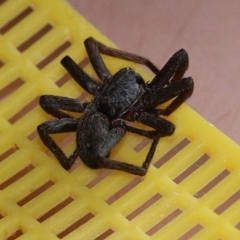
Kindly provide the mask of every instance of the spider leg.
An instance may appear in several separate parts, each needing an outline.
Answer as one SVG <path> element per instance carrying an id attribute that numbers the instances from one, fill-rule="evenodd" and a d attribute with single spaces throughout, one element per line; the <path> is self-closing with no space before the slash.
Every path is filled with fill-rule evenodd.
<path id="1" fill-rule="evenodd" d="M 123 162 L 121 162 L 108 158 L 100 158 L 98 163 L 101 168 L 113 169 L 123 171 L 132 174 L 143 176 L 146 174 L 155 151 L 157 145 L 159 140 L 159 138 L 155 138 L 157 139 L 154 139 L 147 156 L 145 160 L 142 165 L 143 166 L 138 166 L 131 164 Z"/>
<path id="2" fill-rule="evenodd" d="M 138 121 L 155 129 L 156 129 L 155 135 L 149 151 L 147 156 L 142 166 L 147 169 L 148 169 L 149 166 L 153 157 L 155 151 L 160 138 L 162 137 L 169 136 L 173 134 L 175 130 L 175 126 L 170 122 L 165 119 L 160 117 L 157 115 L 145 112 L 142 112 L 138 118 Z"/>
<path id="3" fill-rule="evenodd" d="M 104 156 L 109 156 L 108 154 L 110 153 L 111 149 L 113 149 L 119 142 L 123 137 L 125 133 L 125 129 L 121 127 L 114 127 L 114 128 L 110 130 L 108 134 L 105 137 L 104 135 L 104 140 L 101 145 L 99 149 L 98 150 L 99 155 L 103 157 Z"/>
<path id="4" fill-rule="evenodd" d="M 146 173 L 147 171 L 148 170 L 143 167 L 139 166 L 135 166 L 135 165 L 123 162 L 121 162 L 108 158 L 101 158 L 99 161 L 99 166 L 102 168 L 104 168 L 118 170 L 123 171 L 128 173 L 137 175 L 142 176 L 144 176 Z"/>
<path id="5" fill-rule="evenodd" d="M 74 151 L 68 159 L 66 156 L 60 148 L 55 142 L 49 135 L 50 134 L 62 133 L 69 132 L 75 132 L 77 128 L 78 120 L 79 119 L 67 118 L 63 118 L 55 121 L 49 121 L 42 124 L 37 127 L 38 132 L 41 139 L 44 144 L 55 156 L 63 167 L 67 170 L 69 170 L 75 161 L 77 157 L 77 150 Z"/>
<path id="6" fill-rule="evenodd" d="M 173 98 L 175 98 L 165 109 L 161 110 L 158 111 L 159 114 L 167 116 L 169 115 L 175 110 L 189 97 L 190 97 L 193 91 L 194 85 L 192 78 L 188 77 L 190 78 L 184 78 L 175 82 L 172 83 L 168 86 L 159 90 L 155 90 L 152 94 L 150 98 L 150 102 L 149 107 L 150 105 L 153 109 L 154 108 L 160 104 L 161 104 L 170 100 Z"/>
<path id="7" fill-rule="evenodd" d="M 69 56 L 65 56 L 61 61 L 61 63 L 64 67 L 78 84 L 85 90 L 89 93 L 91 94 L 95 94 L 94 93 L 99 86 L 92 77 L 83 71 Z"/>
<path id="8" fill-rule="evenodd" d="M 174 82 L 177 81 L 182 78 L 189 65 L 189 60 L 187 52 L 183 49 L 181 49 L 175 53 L 162 68 L 148 85 L 150 88 L 154 90 L 156 88 L 160 89 L 164 87 L 164 86 Z"/>
<path id="9" fill-rule="evenodd" d="M 157 136 L 158 136 L 157 131 L 155 130 L 145 130 L 134 127 L 127 125 L 123 119 L 117 119 L 111 123 L 114 125 L 112 126 L 116 127 L 120 127 L 125 130 L 129 132 L 137 134 L 148 138 L 153 139 Z"/>
<path id="10" fill-rule="evenodd" d="M 155 130 L 145 130 L 141 129 L 126 125 L 125 128 L 128 132 L 134 133 L 148 138 L 153 139 L 159 135 L 157 131 Z"/>
<path id="11" fill-rule="evenodd" d="M 142 123 L 146 125 L 151 127 L 157 131 L 156 137 L 162 137 L 169 136 L 173 134 L 175 130 L 175 125 L 165 119 L 158 116 L 158 115 L 146 112 L 142 112 L 138 118 L 137 120 Z"/>
<path id="12" fill-rule="evenodd" d="M 96 164 L 94 164 L 94 168 L 104 168 L 120 170 L 134 174 L 140 175 L 141 176 L 146 174 L 147 170 L 142 167 L 122 162 L 117 161 L 115 160 L 109 159 L 109 154 L 113 147 L 115 147 L 122 138 L 125 133 L 125 128 L 117 125 L 115 127 L 110 130 L 107 134 L 107 135 L 103 136 L 103 141 L 97 151 L 98 152 L 96 160 L 94 160 Z M 90 167 L 92 166 L 90 164 L 89 166 L 89 161 L 84 162 Z"/>
<path id="13" fill-rule="evenodd" d="M 111 73 L 110 73 L 102 59 L 101 54 L 103 54 L 121 59 L 126 60 L 145 65 L 156 74 L 160 71 L 159 70 L 152 62 L 147 59 L 137 55 L 129 53 L 116 49 L 107 46 L 97 41 L 94 38 L 90 37 L 85 40 L 85 46 L 89 56 L 90 61 L 92 65 L 100 79 L 104 82 L 107 79 L 111 77 Z"/>
<path id="14" fill-rule="evenodd" d="M 119 170 L 133 174 L 141 176 L 145 175 L 148 169 L 156 149 L 158 143 L 160 138 L 166 136 L 172 135 L 175 129 L 174 125 L 170 122 L 153 114 L 143 112 L 138 119 L 141 122 L 157 130 L 153 131 L 148 131 L 140 129 L 126 125 L 124 127 L 127 131 L 148 137 L 152 139 L 153 139 L 150 149 L 142 165 L 143 166 L 138 166 L 131 164 L 123 162 L 121 162 L 108 158 L 101 158 L 98 163 L 100 167 L 105 168 Z"/>
<path id="15" fill-rule="evenodd" d="M 65 97 L 48 95 L 42 95 L 40 98 L 39 103 L 43 110 L 49 114 L 57 118 L 71 118 L 71 116 L 66 113 L 62 112 L 61 110 L 65 111 L 78 112 L 83 112 L 85 109 L 88 103 Z"/>

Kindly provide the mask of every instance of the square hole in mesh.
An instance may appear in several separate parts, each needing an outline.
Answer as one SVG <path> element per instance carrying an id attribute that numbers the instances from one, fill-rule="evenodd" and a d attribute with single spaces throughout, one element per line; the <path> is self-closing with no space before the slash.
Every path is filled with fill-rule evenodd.
<path id="1" fill-rule="evenodd" d="M 126 217 L 126 218 L 130 221 L 136 217 L 140 214 L 145 210 L 147 209 L 156 202 L 162 197 L 159 193 L 157 193 L 149 199 L 147 201 L 137 208 Z"/>
<path id="2" fill-rule="evenodd" d="M 143 180 L 139 177 L 137 177 L 135 178 L 119 190 L 117 191 L 111 196 L 106 200 L 106 204 L 107 202 L 110 206 L 112 204 L 119 199 L 129 192 L 141 182 Z"/>
<path id="3" fill-rule="evenodd" d="M 27 231 L 26 227 L 23 227 L 21 222 L 25 220 L 20 217 L 21 216 L 13 217 L 7 210 L 4 214 L 0 213 L 0 217 L 1 229 L 0 231 L 2 239 L 7 240 L 11 240 L 18 239 Z M 4 204 L 7 206 L 9 204 L 8 202 Z M 1 219 L 3 219 L 3 222 L 1 222 Z M 7 217 L 6 218 L 6 219 L 3 218 Z"/>
<path id="4" fill-rule="evenodd" d="M 214 210 L 215 213 L 220 214 L 221 214 L 229 208 L 236 202 L 240 199 L 240 189 L 238 190 L 227 199 Z"/>
<path id="5" fill-rule="evenodd" d="M 50 135 L 51 137 L 65 154 L 68 156 L 72 154 L 76 147 L 76 133 L 74 132 L 72 133 L 66 133 L 52 134 Z M 52 152 L 47 148 L 44 149 L 46 149 L 45 152 L 48 156 L 55 158 L 56 158 Z"/>
<path id="6" fill-rule="evenodd" d="M 25 83 L 22 78 L 19 77 L 17 78 L 1 89 L 0 90 L 0 102 L 4 100 L 6 98 L 10 96 Z"/>
<path id="7" fill-rule="evenodd" d="M 37 106 L 39 105 L 39 97 L 40 96 L 36 97 L 28 103 L 21 109 L 10 118 L 7 120 L 12 124 L 14 124 L 27 114 L 29 112 Z"/>
<path id="8" fill-rule="evenodd" d="M 32 141 L 38 137 L 39 137 L 37 130 L 36 128 L 34 131 L 30 133 L 27 137 L 30 141 Z"/>
<path id="9" fill-rule="evenodd" d="M 6 240 L 13 240 L 17 239 L 25 233 L 21 230 L 23 229 L 18 228 L 20 229 L 18 229 L 15 231 L 11 233 L 5 238 L 3 239 Z"/>
<path id="10" fill-rule="evenodd" d="M 177 239 L 179 240 L 186 240 L 190 239 L 203 229 L 203 226 L 199 224 L 197 224 L 194 226 L 181 236 Z"/>
<path id="11" fill-rule="evenodd" d="M 236 229 L 240 230 L 240 220 L 235 226 Z"/>
<path id="12" fill-rule="evenodd" d="M 38 63 L 37 63 L 36 67 L 40 70 L 41 70 L 49 64 L 62 53 L 73 44 L 70 43 L 72 42 L 66 41 L 64 42 L 55 49 L 47 56 Z"/>
<path id="13" fill-rule="evenodd" d="M 20 170 L 9 178 L 0 184 L 0 190 L 3 190 L 17 181 L 26 175 L 30 172 L 35 168 L 32 164 L 30 164 L 28 165 L 22 169 Z"/>
<path id="14" fill-rule="evenodd" d="M 1 59 L 0 61 L 0 68 L 1 68 L 5 65 L 3 61 Z"/>
<path id="15" fill-rule="evenodd" d="M 175 183 L 180 184 L 183 180 L 189 176 L 202 166 L 203 164 L 207 162 L 210 158 L 207 154 L 205 154 L 200 157 L 200 158 L 187 168 L 181 173 L 173 180 Z"/>
<path id="16" fill-rule="evenodd" d="M 134 147 L 134 149 L 136 152 L 140 152 L 141 150 L 152 142 L 152 139 L 146 138 L 144 138 L 141 142 Z"/>
<path id="17" fill-rule="evenodd" d="M 12 147 L 7 148 L 4 152 L 0 154 L 0 162 L 4 161 L 5 160 L 10 156 L 13 154 L 19 149 L 17 145 L 15 145 Z"/>
<path id="18" fill-rule="evenodd" d="M 102 240 L 106 239 L 115 232 L 111 229 L 109 229 L 107 230 L 100 235 L 96 238 L 94 239 L 97 240 Z"/>
<path id="19" fill-rule="evenodd" d="M 89 182 L 86 184 L 86 188 L 87 187 L 90 189 L 94 187 L 109 176 L 114 170 L 110 170 L 106 169 L 107 170 L 104 170 Z"/>
<path id="20" fill-rule="evenodd" d="M 85 224 L 89 221 L 94 217 L 94 214 L 93 214 L 89 212 L 89 213 L 85 215 L 78 220 L 74 222 L 74 223 L 69 226 L 64 230 L 57 235 L 58 238 L 61 239 L 65 237 L 74 231 L 81 226 Z"/>
<path id="21" fill-rule="evenodd" d="M 44 192 L 52 186 L 54 185 L 54 182 L 51 180 L 49 180 L 43 184 L 35 190 L 34 191 L 30 193 L 22 199 L 16 203 L 20 206 L 22 206 L 26 204 L 32 200 L 36 198 L 42 193 Z"/>
<path id="22" fill-rule="evenodd" d="M 40 29 L 27 39 L 18 46 L 17 48 L 20 52 L 24 52 L 25 51 L 35 43 L 38 41 L 44 36 L 53 28 L 50 24 L 47 24 Z"/>
<path id="23" fill-rule="evenodd" d="M 194 197 L 199 198 L 203 197 L 206 194 L 210 191 L 222 181 L 230 174 L 230 171 L 226 169 L 225 169 L 216 176 L 214 177 L 213 175 L 213 179 L 203 187 L 197 192 L 194 195 Z"/>
<path id="24" fill-rule="evenodd" d="M 70 196 L 69 197 L 65 199 L 45 213 L 37 219 L 40 223 L 43 222 L 60 211 L 67 206 L 72 202 L 75 200 Z"/>
<path id="25" fill-rule="evenodd" d="M 0 6 L 7 1 L 8 0 L 0 0 Z"/>
<path id="26" fill-rule="evenodd" d="M 33 8 L 32 8 L 29 6 L 27 7 L 15 16 L 8 22 L 4 25 L 5 26 L 0 27 L 0 33 L 3 35 L 13 28 L 15 26 L 24 19 L 28 17 L 27 16 L 33 12 Z"/>
<path id="27" fill-rule="evenodd" d="M 170 150 L 162 157 L 153 164 L 156 168 L 159 168 L 167 162 L 174 156 L 183 149 L 189 144 L 190 144 L 190 141 L 186 138 L 185 138 L 174 147 Z"/>
<path id="28" fill-rule="evenodd" d="M 150 236 L 151 236 L 164 227 L 175 219 L 180 215 L 181 215 L 182 211 L 179 209 L 175 209 L 175 210 L 168 214 L 166 217 L 162 219 L 152 227 L 145 233 Z"/>

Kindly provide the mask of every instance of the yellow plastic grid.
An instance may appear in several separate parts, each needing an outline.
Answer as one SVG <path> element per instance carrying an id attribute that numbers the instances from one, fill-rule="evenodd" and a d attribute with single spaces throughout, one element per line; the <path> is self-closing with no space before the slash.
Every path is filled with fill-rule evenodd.
<path id="1" fill-rule="evenodd" d="M 184 105 L 168 118 L 177 126 L 174 136 L 161 139 L 147 175 L 143 178 L 116 171 L 104 170 L 93 170 L 86 167 L 78 160 L 77 166 L 70 172 L 65 171 L 43 145 L 36 132 L 36 126 L 50 118 L 38 105 L 39 96 L 43 94 L 66 96 L 83 100 L 91 98 L 70 77 L 59 63 L 61 58 L 68 54 L 83 67 L 85 71 L 96 76 L 86 58 L 86 54 L 83 44 L 85 38 L 92 36 L 110 46 L 114 46 L 84 19 L 75 12 L 62 0 L 43 1 L 39 0 L 0 0 L 0 7 L 0 80 L 0 232 L 0 239 L 87 239 L 165 239 L 169 240 L 204 239 L 240 239 L 240 150 L 237 144 L 232 141 L 188 107 Z M 113 152 L 113 158 L 137 164 L 141 164 L 149 148 L 149 140 L 129 133 Z M 104 57 L 109 67 L 113 72 L 124 66 L 131 65 L 147 79 L 152 79 L 137 66 L 109 57 Z M 70 153 L 75 144 L 75 135 L 56 136 L 56 141 L 62 146 L 65 152 Z"/>

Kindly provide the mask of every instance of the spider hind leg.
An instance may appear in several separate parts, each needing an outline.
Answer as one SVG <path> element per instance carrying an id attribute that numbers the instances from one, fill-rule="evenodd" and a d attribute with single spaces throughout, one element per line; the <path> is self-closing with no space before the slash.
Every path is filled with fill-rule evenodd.
<path id="1" fill-rule="evenodd" d="M 66 156 L 60 148 L 55 142 L 49 135 L 52 134 L 68 132 L 75 132 L 77 128 L 78 120 L 79 119 L 67 118 L 63 118 L 58 120 L 53 121 L 49 121 L 42 124 L 37 127 L 38 132 L 41 139 L 44 144 L 55 156 L 63 167 L 64 169 L 69 170 L 75 161 L 78 155 L 76 150 L 73 152 L 69 158 L 67 157 Z"/>
<path id="2" fill-rule="evenodd" d="M 175 129 L 174 125 L 170 122 L 162 118 L 159 118 L 158 116 L 147 113 L 142 113 L 140 118 L 138 120 L 144 124 L 145 124 L 155 129 L 156 130 L 145 130 L 126 125 L 124 126 L 127 131 L 147 137 L 153 140 L 147 155 L 144 161 L 141 166 L 137 166 L 132 164 L 117 161 L 106 157 L 100 159 L 99 163 L 103 169 L 104 168 L 119 170 L 129 173 L 141 176 L 143 176 L 147 173 L 148 169 L 153 157 L 160 138 L 165 136 L 169 136 L 172 135 Z"/>
<path id="3" fill-rule="evenodd" d="M 80 113 L 83 112 L 88 104 L 89 103 L 80 101 L 70 98 L 58 96 L 48 95 L 41 95 L 40 98 L 39 103 L 43 110 L 47 113 L 57 118 L 71 118 L 71 116 L 63 111 L 78 112 Z"/>

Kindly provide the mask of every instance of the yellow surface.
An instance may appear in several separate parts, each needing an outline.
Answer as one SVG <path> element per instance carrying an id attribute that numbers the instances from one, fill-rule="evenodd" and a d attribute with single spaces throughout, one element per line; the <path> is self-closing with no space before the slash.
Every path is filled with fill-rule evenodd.
<path id="1" fill-rule="evenodd" d="M 76 62 L 80 62 L 87 56 L 83 45 L 84 39 L 91 36 L 108 45 L 115 46 L 92 26 L 61 0 L 42 1 L 38 0 L 10 0 L 0 2 L 0 47 L 0 182 L 0 239 L 72 239 L 164 239 L 171 240 L 202 239 L 207 240 L 240 239 L 240 150 L 237 144 L 232 141 L 184 104 L 168 118 L 177 126 L 174 136 L 161 139 L 147 175 L 143 178 L 116 171 L 102 170 L 91 170 L 79 162 L 71 172 L 65 171 L 43 145 L 36 132 L 36 126 L 51 118 L 38 106 L 38 97 L 43 94 L 57 95 L 83 99 L 91 99 L 69 76 L 59 62 L 62 57 L 69 54 Z M 113 158 L 141 165 L 149 147 L 149 141 L 133 134 L 128 134 L 113 152 Z M 144 72 L 139 67 L 123 61 L 106 57 L 107 64 L 112 72 L 124 66 L 132 66 L 144 76 L 147 81 L 152 79 Z M 55 138 L 69 155 L 74 148 L 75 142 L 74 133 L 69 136 L 64 134 Z M 43 60 L 62 45 L 61 51 L 44 64 Z M 44 33 L 36 40 L 26 44 L 41 28 Z M 83 70 L 95 76 L 89 63 Z"/>

